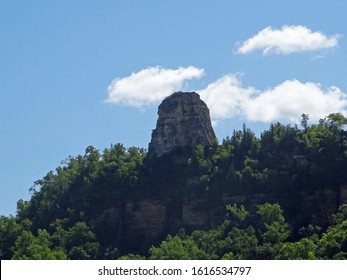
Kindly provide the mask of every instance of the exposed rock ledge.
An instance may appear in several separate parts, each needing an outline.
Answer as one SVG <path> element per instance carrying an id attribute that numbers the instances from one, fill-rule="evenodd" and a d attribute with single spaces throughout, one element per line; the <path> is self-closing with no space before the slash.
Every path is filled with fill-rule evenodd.
<path id="1" fill-rule="evenodd" d="M 163 100 L 158 109 L 158 118 L 156 126 L 152 133 L 151 141 L 149 144 L 149 154 L 159 157 L 170 152 L 177 147 L 194 147 L 200 144 L 203 145 L 209 145 L 216 137 L 212 126 L 208 107 L 200 98 L 198 94 L 194 92 L 176 92 Z"/>

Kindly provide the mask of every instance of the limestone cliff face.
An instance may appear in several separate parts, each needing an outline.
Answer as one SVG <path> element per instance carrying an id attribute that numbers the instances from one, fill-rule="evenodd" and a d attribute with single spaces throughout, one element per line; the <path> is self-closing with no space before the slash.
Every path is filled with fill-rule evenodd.
<path id="1" fill-rule="evenodd" d="M 142 200 L 137 203 L 137 205 L 129 201 L 126 205 L 126 218 L 127 234 L 127 238 L 134 239 L 138 238 L 139 235 L 146 236 L 152 235 L 153 236 L 160 236 L 165 230 L 167 216 L 166 213 L 166 207 L 163 202 L 155 200 Z"/>
<path id="2" fill-rule="evenodd" d="M 180 147 L 194 147 L 199 144 L 204 145 L 211 144 L 211 141 L 216 138 L 214 131 L 212 127 L 208 107 L 200 98 L 198 94 L 194 92 L 176 92 L 164 99 L 160 105 L 158 111 L 158 118 L 156 126 L 152 133 L 152 137 L 149 146 L 149 154 L 159 157 L 170 152 L 175 148 Z"/>

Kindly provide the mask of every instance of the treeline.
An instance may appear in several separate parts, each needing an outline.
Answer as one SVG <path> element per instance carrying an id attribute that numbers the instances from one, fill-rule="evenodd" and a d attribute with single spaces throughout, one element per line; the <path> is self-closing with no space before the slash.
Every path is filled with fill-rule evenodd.
<path id="1" fill-rule="evenodd" d="M 30 189 L 32 196 L 29 201 L 18 200 L 16 216 L 0 217 L 0 259 L 107 259 L 130 258 L 175 259 L 347 259 L 347 211 L 345 190 L 347 185 L 347 133 L 345 129 L 347 120 L 342 114 L 332 114 L 315 124 L 310 124 L 308 116 L 303 113 L 301 127 L 276 123 L 258 137 L 245 125 L 241 131 L 235 131 L 220 144 L 216 142 L 209 147 L 198 146 L 192 150 L 179 150 L 162 158 L 153 158 L 143 149 L 133 147 L 126 149 L 122 144 L 116 144 L 101 152 L 91 146 L 87 147 L 85 154 L 67 158 L 61 165 L 36 182 Z M 165 237 L 141 240 L 134 246 L 122 233 L 125 221 L 121 211 L 109 213 L 111 209 L 124 209 L 128 201 L 137 202 L 145 199 L 168 199 L 167 206 L 169 212 L 168 223 L 177 225 L 168 229 Z M 200 201 L 201 212 L 213 216 L 217 224 L 204 225 L 203 229 L 186 228 L 180 230 L 181 208 L 183 201 Z M 176 223 L 170 223 L 171 219 L 175 219 Z"/>

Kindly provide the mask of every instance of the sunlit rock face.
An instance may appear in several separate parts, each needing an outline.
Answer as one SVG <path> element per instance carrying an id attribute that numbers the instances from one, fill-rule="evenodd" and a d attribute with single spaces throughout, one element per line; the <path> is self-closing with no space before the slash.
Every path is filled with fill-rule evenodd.
<path id="1" fill-rule="evenodd" d="M 176 92 L 163 100 L 158 109 L 158 118 L 156 126 L 152 133 L 151 141 L 149 144 L 149 153 L 150 155 L 159 157 L 172 151 L 178 147 L 194 147 L 200 144 L 203 145 L 209 145 L 216 137 L 212 126 L 208 107 L 200 98 L 198 94 L 194 92 Z"/>

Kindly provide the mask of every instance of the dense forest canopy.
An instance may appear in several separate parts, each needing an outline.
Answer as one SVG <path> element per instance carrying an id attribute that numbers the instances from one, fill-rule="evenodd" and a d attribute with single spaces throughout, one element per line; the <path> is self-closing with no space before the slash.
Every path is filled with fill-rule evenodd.
<path id="1" fill-rule="evenodd" d="M 310 124 L 308 115 L 303 114 L 301 126 L 274 123 L 258 137 L 246 126 L 227 137 L 220 144 L 216 142 L 207 147 L 198 146 L 193 149 L 181 149 L 160 158 L 150 157 L 145 149 L 133 147 L 127 149 L 121 144 L 116 144 L 101 152 L 92 146 L 86 148 L 84 155 L 70 156 L 59 166 L 41 179 L 37 180 L 30 189 L 32 196 L 29 201 L 18 200 L 16 216 L 0 217 L 0 259 L 216 259 L 347 259 L 347 134 L 346 130 L 347 118 L 338 113 L 330 115 L 314 124 Z M 127 213 L 136 213 L 136 207 L 143 205 L 150 202 L 164 201 L 157 209 L 166 209 L 164 226 L 155 234 L 133 239 L 126 237 L 132 226 L 127 221 Z M 192 203 L 200 217 L 208 217 L 199 224 L 191 213 L 183 223 L 184 210 Z"/>

